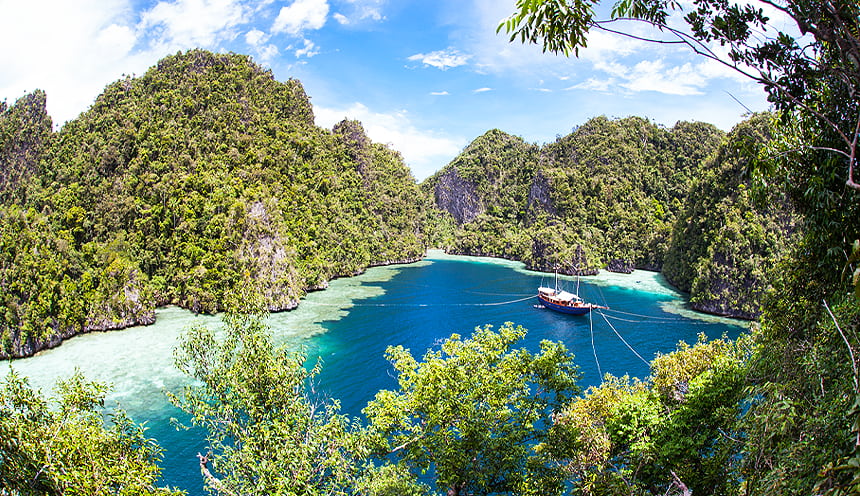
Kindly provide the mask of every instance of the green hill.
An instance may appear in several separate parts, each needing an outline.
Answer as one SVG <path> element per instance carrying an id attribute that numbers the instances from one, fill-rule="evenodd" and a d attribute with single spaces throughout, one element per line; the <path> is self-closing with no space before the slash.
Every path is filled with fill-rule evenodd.
<path id="1" fill-rule="evenodd" d="M 769 286 L 768 273 L 797 238 L 795 234 L 797 217 L 787 198 L 770 189 L 765 198 L 756 198 L 747 171 L 754 150 L 769 139 L 769 115 L 758 115 L 736 126 L 714 156 L 705 161 L 693 184 L 683 210 L 678 216 L 662 272 L 670 282 L 680 289 L 691 293 L 692 308 L 710 313 L 729 314 L 748 319 L 758 318 L 760 302 Z"/>
<path id="2" fill-rule="evenodd" d="M 755 123 L 745 124 L 728 136 L 710 124 L 682 122 L 665 129 L 637 116 L 612 120 L 599 116 L 542 148 L 495 129 L 475 139 L 458 157 L 422 185 L 448 223 L 436 222 L 449 229 L 435 236 L 449 252 L 520 259 L 531 269 L 593 275 L 599 269 L 630 273 L 633 269 L 664 270 L 670 281 L 691 294 L 692 305 L 701 311 L 754 319 L 765 284 L 764 272 L 781 254 L 780 236 L 792 232 L 793 216 L 786 203 L 768 200 L 769 208 L 756 206 L 747 189 L 749 180 L 743 176 L 747 153 L 764 142 L 765 117 L 756 117 Z M 735 146 L 745 133 L 750 135 L 745 150 Z M 740 211 L 728 224 L 723 216 Z"/>
<path id="3" fill-rule="evenodd" d="M 199 312 L 213 312 L 249 303 L 273 311 L 293 308 L 306 290 L 324 287 L 331 278 L 359 273 L 368 266 L 421 258 L 424 249 L 420 235 L 420 196 L 416 183 L 397 152 L 369 140 L 358 122 L 343 121 L 330 131 L 315 126 L 311 105 L 298 80 L 280 82 L 245 56 L 195 50 L 165 58 L 140 77 L 128 77 L 107 86 L 89 110 L 53 134 L 44 107 L 44 94 L 38 92 L 1 111 L 0 192 L 4 201 L 0 209 L 0 281 L 0 330 L 5 354 L 26 355 L 76 333 L 152 322 L 156 305 L 175 304 Z"/>

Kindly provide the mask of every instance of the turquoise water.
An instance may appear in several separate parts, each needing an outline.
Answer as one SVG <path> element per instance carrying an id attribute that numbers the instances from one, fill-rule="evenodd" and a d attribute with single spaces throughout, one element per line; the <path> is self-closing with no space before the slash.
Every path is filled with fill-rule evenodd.
<path id="1" fill-rule="evenodd" d="M 659 275 L 637 271 L 630 275 L 605 274 L 581 280 L 579 293 L 589 301 L 609 306 L 611 310 L 579 318 L 534 308 L 536 287 L 555 284 L 552 276 L 525 271 L 519 263 L 480 258 L 448 256 L 432 251 L 426 260 L 415 264 L 375 268 L 358 277 L 333 281 L 328 290 L 309 294 L 297 310 L 271 316 L 270 323 L 277 340 L 291 346 L 304 345 L 312 359 L 323 358 L 323 371 L 319 379 L 319 389 L 342 402 L 344 412 L 356 416 L 377 391 L 397 385 L 383 354 L 388 345 L 404 345 L 418 357 L 454 332 L 468 336 L 476 326 L 513 322 L 530 330 L 522 345 L 535 351 L 541 339 L 561 341 L 575 354 L 583 375 L 582 388 L 599 383 L 600 374 L 647 376 L 649 367 L 643 362 L 658 353 L 672 351 L 679 340 L 693 342 L 701 331 L 710 337 L 737 336 L 742 329 L 737 322 L 705 316 L 685 309 L 682 298 L 663 283 Z M 217 317 L 197 316 L 174 307 L 159 310 L 154 326 L 80 336 L 35 357 L 12 362 L 14 368 L 31 379 L 31 383 L 48 393 L 57 378 L 68 377 L 76 366 L 88 377 L 114 385 L 106 404 L 123 406 L 138 422 L 146 422 L 148 433 L 165 448 L 163 477 L 166 483 L 188 491 L 192 495 L 204 494 L 195 455 L 206 448 L 200 430 L 176 431 L 169 419 L 182 415 L 166 401 L 163 390 L 176 390 L 185 379 L 172 367 L 172 350 L 181 332 L 194 323 L 218 326 Z M 569 277 L 561 280 L 567 290 L 575 290 L 577 282 Z"/>

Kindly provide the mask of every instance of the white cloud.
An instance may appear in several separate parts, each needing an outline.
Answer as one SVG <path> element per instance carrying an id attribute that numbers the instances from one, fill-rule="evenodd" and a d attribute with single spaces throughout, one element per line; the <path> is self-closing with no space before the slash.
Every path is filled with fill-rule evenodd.
<path id="1" fill-rule="evenodd" d="M 145 53 L 131 53 L 139 41 L 133 19 L 129 18 L 130 6 L 126 0 L 81 0 L 74 2 L 62 0 L 33 0 L 19 2 L 3 0 L 1 9 L 3 13 L 3 27 L 0 31 L 0 46 L 11 47 L 0 52 L 0 99 L 5 99 L 10 103 L 27 93 L 41 88 L 47 95 L 48 111 L 57 125 L 75 117 L 88 107 L 109 82 L 119 79 L 123 75 L 143 70 L 155 61 L 155 57 Z"/>
<path id="2" fill-rule="evenodd" d="M 386 20 L 382 10 L 387 0 L 344 0 L 345 7 L 349 7 L 349 11 L 348 15 L 341 13 L 336 13 L 333 17 L 341 24 L 346 25 L 368 20 L 376 22 Z"/>
<path id="3" fill-rule="evenodd" d="M 599 80 L 595 78 L 588 78 L 587 80 L 572 86 L 565 88 L 565 90 L 581 90 L 605 92 L 615 85 L 615 80 L 612 78 L 604 80 Z"/>
<path id="4" fill-rule="evenodd" d="M 430 94 L 434 96 L 448 96 L 450 92 L 446 91 L 437 91 L 435 92 L 431 92 Z"/>
<path id="5" fill-rule="evenodd" d="M 249 21 L 249 13 L 239 0 L 177 0 L 172 2 L 168 1 L 160 1 L 151 9 L 142 13 L 139 29 L 157 37 L 151 43 L 168 51 L 196 47 L 210 47 L 221 41 L 234 39 L 238 34 L 236 27 Z"/>
<path id="6" fill-rule="evenodd" d="M 465 65 L 472 56 L 463 54 L 452 48 L 447 48 L 449 49 L 436 51 L 425 54 L 419 53 L 407 58 L 411 61 L 419 61 L 426 66 L 431 66 L 442 70 Z"/>
<path id="7" fill-rule="evenodd" d="M 442 136 L 428 130 L 419 129 L 414 125 L 406 112 L 380 113 L 374 112 L 362 103 L 355 103 L 344 109 L 331 109 L 314 106 L 316 124 L 323 127 L 330 128 L 345 118 L 361 121 L 367 135 L 375 142 L 391 145 L 393 149 L 401 153 L 417 180 L 422 180 L 438 170 L 459 154 L 469 140 Z"/>
<path id="8" fill-rule="evenodd" d="M 245 34 L 245 41 L 254 51 L 260 59 L 267 62 L 273 60 L 280 52 L 277 46 L 268 42 L 272 36 L 258 29 L 254 28 Z"/>
<path id="9" fill-rule="evenodd" d="M 702 87 L 706 85 L 707 81 L 700 72 L 695 69 L 693 65 L 688 63 L 682 65 L 667 68 L 663 60 L 652 61 L 648 60 L 643 60 L 627 70 L 624 76 L 627 81 L 619 85 L 634 92 L 651 91 L 674 95 L 695 95 L 702 94 Z"/>
<path id="10" fill-rule="evenodd" d="M 480 88 L 473 90 L 473 93 L 482 93 L 491 91 L 494 89 L 487 87 L 484 87 Z"/>
<path id="11" fill-rule="evenodd" d="M 307 39 L 303 39 L 303 47 L 299 48 L 295 50 L 295 56 L 298 58 L 305 57 L 309 58 L 314 56 L 319 53 L 318 47 L 314 43 Z"/>
<path id="12" fill-rule="evenodd" d="M 329 12 L 329 5 L 327 0 L 295 0 L 291 5 L 282 8 L 274 22 L 272 30 L 277 33 L 285 33 L 296 36 L 307 30 L 318 30 L 324 26 Z"/>
<path id="13" fill-rule="evenodd" d="M 260 30 L 255 28 L 247 32 L 245 36 L 245 42 L 252 46 L 257 47 L 265 43 L 270 39 L 270 35 L 268 35 L 264 32 Z"/>
<path id="14" fill-rule="evenodd" d="M 128 53 L 133 48 L 137 41 L 137 37 L 133 30 L 129 27 L 116 24 L 111 24 L 99 32 L 96 38 L 96 43 L 105 50 L 111 52 L 116 56 L 122 56 Z"/>

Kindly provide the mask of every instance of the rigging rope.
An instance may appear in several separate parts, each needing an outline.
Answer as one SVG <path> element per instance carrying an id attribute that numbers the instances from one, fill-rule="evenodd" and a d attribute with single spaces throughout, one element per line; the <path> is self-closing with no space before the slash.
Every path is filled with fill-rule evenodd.
<path id="1" fill-rule="evenodd" d="M 668 324 L 673 322 L 685 325 L 710 325 L 712 322 L 704 321 L 693 321 L 693 319 L 680 317 L 674 318 L 666 318 L 642 316 L 644 320 L 636 320 L 626 319 L 611 315 L 604 315 L 605 318 L 610 318 L 614 320 L 631 323 L 639 323 L 646 322 L 647 319 L 658 320 Z M 623 311 L 618 313 L 624 313 Z"/>
<path id="2" fill-rule="evenodd" d="M 626 346 L 641 360 L 646 364 L 650 366 L 649 362 L 642 357 L 618 332 L 603 313 L 604 312 L 598 312 L 604 319 L 613 331 Z"/>

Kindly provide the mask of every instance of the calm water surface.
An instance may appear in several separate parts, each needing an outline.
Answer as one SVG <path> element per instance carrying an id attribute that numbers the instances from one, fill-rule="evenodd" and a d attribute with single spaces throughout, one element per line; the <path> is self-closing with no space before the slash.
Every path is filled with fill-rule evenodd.
<path id="1" fill-rule="evenodd" d="M 610 310 L 583 317 L 565 315 L 534 307 L 537 286 L 554 284 L 553 276 L 525 271 L 519 263 L 471 257 L 452 257 L 432 251 L 426 260 L 416 264 L 375 268 L 358 277 L 333 281 L 328 290 L 310 294 L 295 311 L 274 315 L 269 319 L 277 341 L 292 346 L 305 346 L 311 358 L 324 360 L 318 388 L 342 402 L 343 412 L 356 416 L 378 390 L 397 386 L 383 353 L 388 345 L 404 345 L 418 357 L 454 332 L 467 336 L 478 326 L 489 324 L 496 327 L 511 321 L 530 330 L 522 345 L 536 352 L 541 339 L 561 341 L 575 354 L 583 376 L 581 386 L 597 385 L 602 374 L 646 376 L 649 370 L 645 362 L 659 353 L 673 350 L 679 341 L 694 342 L 699 332 L 713 338 L 725 334 L 735 338 L 742 330 L 737 322 L 709 317 L 685 309 L 682 298 L 663 283 L 659 275 L 637 271 L 630 275 L 607 274 L 582 280 L 579 291 L 586 300 L 609 306 Z M 177 390 L 185 379 L 172 365 L 172 351 L 182 331 L 195 324 L 218 326 L 217 317 L 196 316 L 177 307 L 158 310 L 156 325 L 80 336 L 33 358 L 13 361 L 11 365 L 45 393 L 50 392 L 57 378 L 68 377 L 77 366 L 87 377 L 114 385 L 106 404 L 123 406 L 138 422 L 146 422 L 148 433 L 165 449 L 163 478 L 166 483 L 195 495 L 204 494 L 195 455 L 206 448 L 201 430 L 177 431 L 169 420 L 182 414 L 167 402 L 163 390 Z M 576 291 L 575 279 L 562 278 L 565 289 Z"/>

